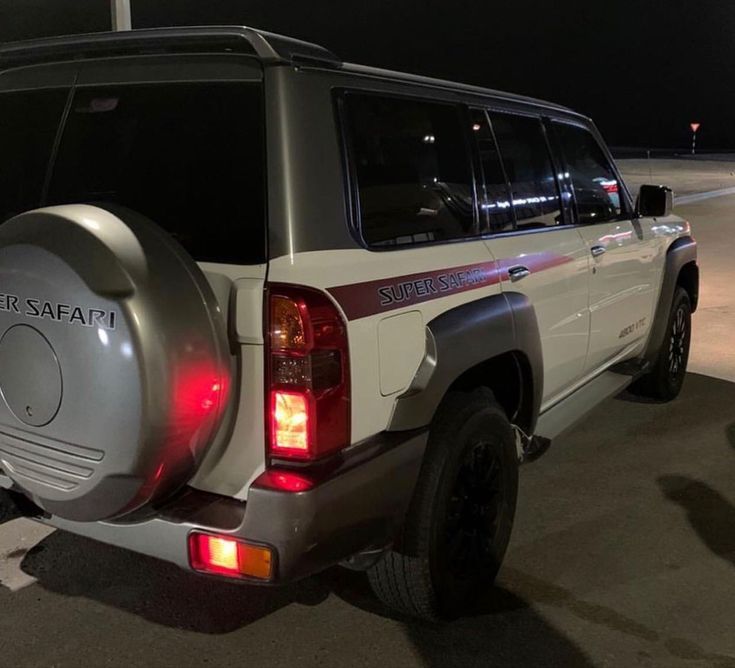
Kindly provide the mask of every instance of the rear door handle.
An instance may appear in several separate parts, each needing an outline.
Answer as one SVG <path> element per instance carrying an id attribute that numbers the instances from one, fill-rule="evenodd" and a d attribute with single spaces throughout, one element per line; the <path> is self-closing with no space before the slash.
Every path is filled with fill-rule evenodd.
<path id="1" fill-rule="evenodd" d="M 590 250 L 593 257 L 599 257 L 606 253 L 606 249 L 604 246 L 598 245 L 594 245 L 596 246 L 592 246 Z"/>
<path id="2" fill-rule="evenodd" d="M 520 265 L 508 268 L 508 274 L 511 281 L 515 282 L 530 275 L 531 271 L 528 267 Z"/>

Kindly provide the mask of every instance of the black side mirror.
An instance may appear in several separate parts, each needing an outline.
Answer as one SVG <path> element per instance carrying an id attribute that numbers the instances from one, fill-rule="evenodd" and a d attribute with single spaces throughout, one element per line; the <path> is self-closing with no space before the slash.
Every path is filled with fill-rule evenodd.
<path id="1" fill-rule="evenodd" d="M 639 217 L 665 217 L 671 214 L 673 207 L 673 201 L 674 195 L 672 189 L 665 186 L 651 185 L 641 185 L 636 206 L 636 212 Z"/>

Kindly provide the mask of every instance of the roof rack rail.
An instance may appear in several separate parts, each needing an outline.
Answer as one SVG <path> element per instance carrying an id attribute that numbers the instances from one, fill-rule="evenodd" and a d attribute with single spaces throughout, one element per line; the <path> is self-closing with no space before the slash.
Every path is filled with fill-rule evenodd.
<path id="1" fill-rule="evenodd" d="M 208 27 L 158 28 L 74 35 L 0 44 L 0 69 L 21 62 L 41 62 L 61 57 L 84 58 L 100 55 L 124 52 L 144 52 L 163 50 L 181 50 L 214 46 L 222 49 L 254 53 L 263 61 L 269 63 L 305 64 L 312 63 L 324 66 L 338 67 L 342 65 L 341 59 L 327 49 L 315 44 L 244 26 L 214 26 Z"/>
<path id="2" fill-rule="evenodd" d="M 288 62 L 301 61 L 315 61 L 331 63 L 335 65 L 342 65 L 342 60 L 329 50 L 319 45 L 277 34 L 258 30 L 246 27 L 241 28 L 248 34 L 247 38 L 261 59 L 284 60 Z"/>

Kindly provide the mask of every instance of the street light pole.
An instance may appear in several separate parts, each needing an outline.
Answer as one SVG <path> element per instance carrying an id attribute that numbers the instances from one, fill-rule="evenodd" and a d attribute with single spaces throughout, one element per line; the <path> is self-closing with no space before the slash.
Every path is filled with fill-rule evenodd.
<path id="1" fill-rule="evenodd" d="M 112 28 L 113 31 L 127 31 L 132 29 L 131 4 L 131 0 L 110 0 L 111 4 Z"/>

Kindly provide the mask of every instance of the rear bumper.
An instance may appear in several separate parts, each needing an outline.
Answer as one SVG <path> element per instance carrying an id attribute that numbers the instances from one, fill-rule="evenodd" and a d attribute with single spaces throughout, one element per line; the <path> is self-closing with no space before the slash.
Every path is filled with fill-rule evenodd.
<path id="1" fill-rule="evenodd" d="M 416 483 L 428 435 L 423 431 L 385 434 L 353 448 L 355 454 L 349 454 L 311 490 L 295 493 L 252 487 L 245 502 L 190 489 L 163 508 L 152 518 L 129 524 L 99 522 L 89 523 L 69 521 L 55 516 L 34 518 L 57 528 L 168 561 L 190 571 L 187 536 L 195 530 L 224 534 L 272 547 L 276 554 L 275 575 L 271 583 L 287 582 L 313 574 L 360 552 L 383 548 L 391 542 L 404 517 Z"/>

